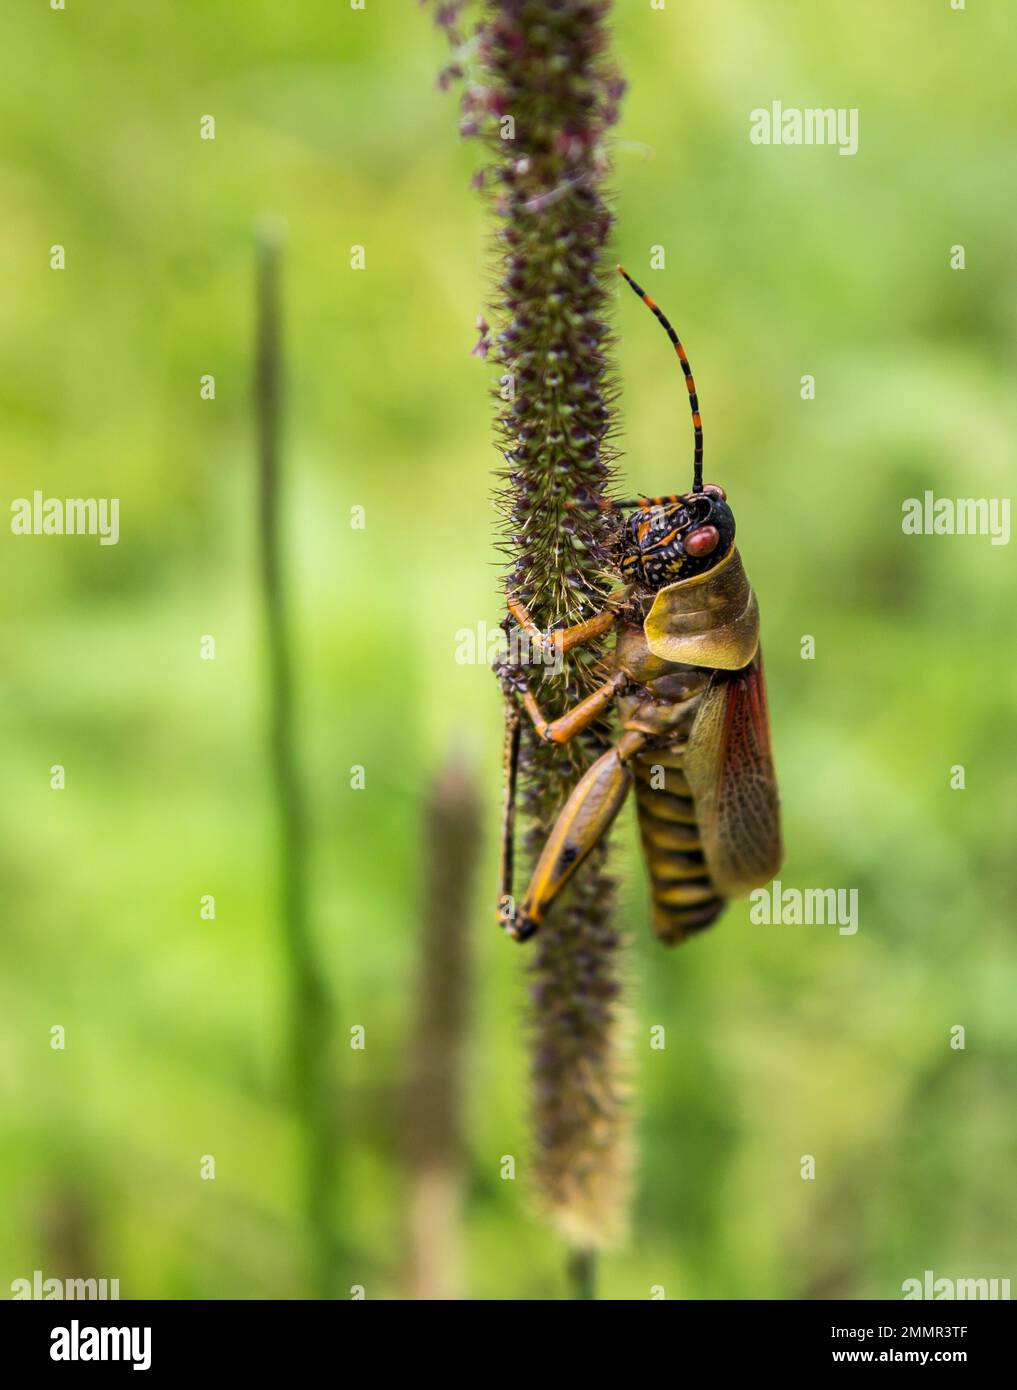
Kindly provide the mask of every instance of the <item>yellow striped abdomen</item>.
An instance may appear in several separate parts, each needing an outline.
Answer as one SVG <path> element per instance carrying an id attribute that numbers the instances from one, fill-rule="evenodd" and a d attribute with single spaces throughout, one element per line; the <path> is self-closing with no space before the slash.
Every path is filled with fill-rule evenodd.
<path id="1" fill-rule="evenodd" d="M 712 676 L 710 670 L 672 663 L 651 655 L 641 630 L 628 629 L 619 637 L 618 656 L 641 689 L 619 700 L 619 714 L 623 729 L 644 734 L 650 742 L 631 759 L 644 854 L 651 880 L 653 929 L 664 943 L 675 944 L 713 922 L 726 903 L 711 881 L 703 849 L 691 790 L 683 772 L 685 748 L 697 713 Z"/>
<path id="2" fill-rule="evenodd" d="M 677 740 L 667 747 L 643 750 L 632 762 L 644 854 L 651 879 L 653 928 L 657 937 L 673 945 L 712 923 L 726 904 L 712 883 L 702 847 L 692 794 L 681 768 L 685 742 Z"/>

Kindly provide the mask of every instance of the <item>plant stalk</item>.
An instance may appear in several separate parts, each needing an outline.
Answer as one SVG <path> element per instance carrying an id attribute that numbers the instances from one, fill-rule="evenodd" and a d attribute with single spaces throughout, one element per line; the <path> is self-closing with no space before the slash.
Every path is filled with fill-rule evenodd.
<path id="1" fill-rule="evenodd" d="M 276 806 L 281 924 L 288 978 L 288 1041 L 290 1084 L 303 1135 L 303 1205 L 312 1270 L 312 1284 L 319 1298 L 335 1296 L 336 1256 L 331 1233 L 331 1201 L 335 1172 L 327 1091 L 328 997 L 312 934 L 308 896 L 309 819 L 295 745 L 295 700 L 291 638 L 283 563 L 281 446 L 282 368 L 279 237 L 274 227 L 263 226 L 257 234 L 256 300 L 257 309 L 254 396 L 257 439 L 259 516 L 259 560 L 264 611 L 268 700 L 268 752 Z"/>

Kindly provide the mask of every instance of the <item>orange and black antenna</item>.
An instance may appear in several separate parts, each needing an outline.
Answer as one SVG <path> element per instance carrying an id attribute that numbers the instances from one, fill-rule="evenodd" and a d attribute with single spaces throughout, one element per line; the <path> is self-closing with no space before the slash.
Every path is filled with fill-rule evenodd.
<path id="1" fill-rule="evenodd" d="M 667 318 L 651 298 L 628 274 L 622 266 L 618 265 L 618 272 L 625 279 L 632 289 L 652 311 L 664 328 L 674 347 L 682 368 L 689 395 L 694 431 L 694 492 L 703 492 L 703 437 L 702 424 L 694 378 L 683 346 L 677 334 Z"/>

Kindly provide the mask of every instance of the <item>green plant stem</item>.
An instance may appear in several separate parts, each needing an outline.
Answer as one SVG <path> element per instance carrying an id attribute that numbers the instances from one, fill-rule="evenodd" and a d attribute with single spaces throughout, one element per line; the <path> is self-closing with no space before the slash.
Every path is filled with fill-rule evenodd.
<path id="1" fill-rule="evenodd" d="M 331 1229 L 330 1203 L 335 1171 L 325 1069 L 328 1047 L 328 998 L 311 931 L 308 898 L 308 817 L 295 747 L 294 679 L 280 534 L 282 484 L 280 438 L 282 359 L 280 311 L 279 242 L 274 230 L 261 229 L 257 239 L 257 312 L 255 390 L 259 492 L 259 553 L 265 620 L 268 697 L 268 741 L 277 817 L 281 917 L 288 974 L 290 1081 L 296 1109 L 302 1122 L 304 1149 L 304 1207 L 313 1268 L 313 1284 L 318 1297 L 332 1297 L 336 1271 Z"/>
<path id="2" fill-rule="evenodd" d="M 570 1250 L 567 1266 L 568 1280 L 572 1291 L 571 1296 L 573 1300 L 596 1300 L 596 1290 L 597 1255 L 594 1251 L 586 1249 Z"/>
<path id="3" fill-rule="evenodd" d="M 425 865 L 422 879 L 420 949 L 414 1003 L 415 1019 L 403 1124 L 408 1203 L 408 1234 L 404 1276 L 406 1296 L 415 1300 L 454 1299 L 462 1296 L 461 1218 L 464 1201 L 468 1144 L 464 1121 L 465 1066 L 470 1017 L 471 975 L 471 908 L 478 865 L 482 811 L 472 768 L 458 753 L 451 755 L 431 783 L 424 818 Z"/>

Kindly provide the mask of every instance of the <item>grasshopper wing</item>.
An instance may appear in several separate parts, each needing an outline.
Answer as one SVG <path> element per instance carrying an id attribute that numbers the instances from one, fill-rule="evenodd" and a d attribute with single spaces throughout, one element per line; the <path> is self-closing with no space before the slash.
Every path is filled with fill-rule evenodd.
<path id="1" fill-rule="evenodd" d="M 739 672 L 716 671 L 696 715 L 685 757 L 685 773 L 693 794 L 702 843 L 710 875 L 720 895 L 736 898 L 770 881 L 779 869 L 782 857 L 777 786 L 770 745 L 769 726 L 761 652 L 757 652 L 752 662 Z"/>

